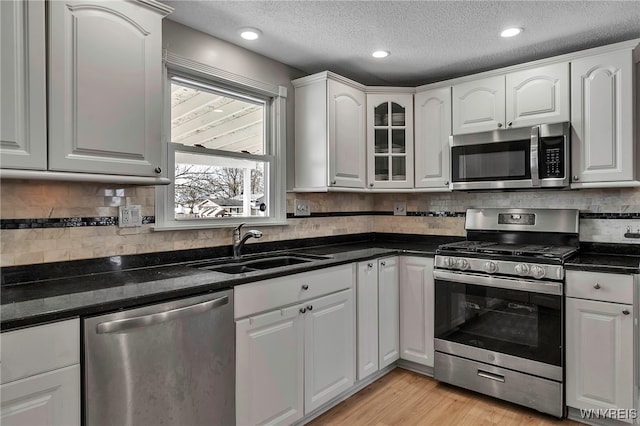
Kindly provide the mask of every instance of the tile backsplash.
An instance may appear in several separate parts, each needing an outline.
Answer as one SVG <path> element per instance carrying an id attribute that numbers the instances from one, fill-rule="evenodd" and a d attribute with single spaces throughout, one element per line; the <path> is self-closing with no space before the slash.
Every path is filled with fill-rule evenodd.
<path id="1" fill-rule="evenodd" d="M 155 188 L 151 187 L 82 183 L 3 180 L 0 187 L 0 216 L 3 222 L 34 222 L 21 227 L 35 226 L 27 229 L 6 229 L 9 225 L 0 230 L 0 266 L 20 265 L 110 256 L 207 247 L 230 244 L 230 229 L 189 230 L 154 232 L 152 223 L 136 228 L 120 228 L 113 225 L 113 217 L 117 217 L 119 205 L 137 204 L 142 206 L 142 214 L 151 218 L 155 215 Z M 309 200 L 312 216 L 305 218 L 291 218 L 288 225 L 263 228 L 264 234 L 262 241 L 270 241 L 369 232 L 417 233 L 464 236 L 464 218 L 460 213 L 471 207 L 507 207 L 578 208 L 585 217 L 590 213 L 613 213 L 616 220 L 581 218 L 580 238 L 584 241 L 613 242 L 637 242 L 622 237 L 628 225 L 634 233 L 640 226 L 640 219 L 619 218 L 624 213 L 640 213 L 640 188 L 568 191 L 483 192 L 375 194 L 341 193 L 291 193 L 287 195 L 287 212 L 293 212 L 294 198 Z M 394 202 L 406 201 L 409 216 L 392 216 Z M 66 218 L 65 223 L 37 227 L 53 218 Z M 74 226 L 88 223 L 101 226 Z M 83 223 L 78 218 L 90 219 Z M 102 221 L 90 218 L 108 218 Z"/>

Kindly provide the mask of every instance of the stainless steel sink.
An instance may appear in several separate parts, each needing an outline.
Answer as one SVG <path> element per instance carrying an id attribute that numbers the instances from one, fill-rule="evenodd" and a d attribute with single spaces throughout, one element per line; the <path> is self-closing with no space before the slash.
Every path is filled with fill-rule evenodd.
<path id="1" fill-rule="evenodd" d="M 197 262 L 189 265 L 196 268 L 229 274 L 236 274 L 264 270 L 305 263 L 317 260 L 323 260 L 331 258 L 331 256 L 322 255 L 300 254 L 281 253 L 277 254 L 251 257 L 240 259 L 221 259 L 210 261 Z"/>

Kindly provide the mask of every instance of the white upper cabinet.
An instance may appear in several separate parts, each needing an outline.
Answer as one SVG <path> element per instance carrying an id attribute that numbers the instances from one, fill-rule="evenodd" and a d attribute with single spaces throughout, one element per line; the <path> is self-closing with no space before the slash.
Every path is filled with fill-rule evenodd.
<path id="1" fill-rule="evenodd" d="M 414 163 L 413 154 L 413 94 L 367 94 L 367 151 L 368 187 L 372 189 L 395 188 L 413 188 L 413 167 Z"/>
<path id="2" fill-rule="evenodd" d="M 365 188 L 366 172 L 366 97 L 363 88 L 358 85 L 331 73 L 325 72 L 293 81 L 295 89 L 295 190 L 306 191 L 346 188 Z"/>
<path id="3" fill-rule="evenodd" d="M 569 121 L 569 62 L 563 62 L 524 70 L 502 75 L 457 84 L 453 86 L 453 134 L 460 134 L 490 131 L 500 129 L 532 126 L 538 124 Z"/>
<path id="4" fill-rule="evenodd" d="M 572 62 L 572 95 L 571 118 L 573 131 L 572 138 L 572 158 L 573 184 L 600 182 L 630 181 L 637 178 L 634 167 L 634 120 L 639 120 L 634 114 L 633 72 L 634 73 L 632 52 L 628 49 L 620 51 L 583 58 Z"/>
<path id="5" fill-rule="evenodd" d="M 504 76 L 498 76 L 453 85 L 453 134 L 471 133 L 495 130 L 504 126 L 505 110 L 505 87 Z"/>
<path id="6" fill-rule="evenodd" d="M 564 62 L 511 73 L 506 75 L 506 127 L 525 127 L 546 123 L 567 122 L 570 118 L 569 64 Z"/>
<path id="7" fill-rule="evenodd" d="M 44 1 L 5 0 L 0 2 L 0 26 L 1 34 L 0 43 L 2 54 L 0 62 L 1 69 L 0 74 L 0 123 L 0 167 L 19 169 L 46 170 L 47 165 L 46 160 L 46 110 L 45 15 L 45 6 Z"/>
<path id="8" fill-rule="evenodd" d="M 166 13 L 165 9 L 148 7 L 154 2 L 135 3 L 123 1 L 68 1 L 48 2 L 49 32 L 49 170 L 142 176 L 155 176 L 160 175 L 162 115 L 162 19 Z"/>
<path id="9" fill-rule="evenodd" d="M 415 107 L 415 188 L 431 188 L 448 190 L 450 173 L 449 156 L 449 137 L 451 133 L 451 87 L 447 87 L 415 93 Z"/>

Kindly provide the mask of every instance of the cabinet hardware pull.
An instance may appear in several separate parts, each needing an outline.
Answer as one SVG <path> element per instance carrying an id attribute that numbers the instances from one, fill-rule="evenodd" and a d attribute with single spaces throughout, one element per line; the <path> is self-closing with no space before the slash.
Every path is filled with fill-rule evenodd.
<path id="1" fill-rule="evenodd" d="M 331 185 L 335 185 L 336 184 L 336 180 L 332 180 L 331 183 Z"/>
<path id="2" fill-rule="evenodd" d="M 498 123 L 497 126 L 498 128 L 502 128 L 503 124 L 502 123 Z"/>
<path id="3" fill-rule="evenodd" d="M 623 309 L 622 313 L 625 315 L 629 315 L 630 313 L 630 311 L 625 309 L 624 311 Z"/>
<path id="4" fill-rule="evenodd" d="M 369 186 L 372 187 L 375 185 L 372 183 L 370 183 Z"/>
<path id="5" fill-rule="evenodd" d="M 312 311 L 313 307 L 312 305 L 308 305 L 306 309 L 309 311 Z"/>
<path id="6" fill-rule="evenodd" d="M 371 269 L 372 267 L 373 269 L 373 263 L 368 263 L 367 267 Z"/>
<path id="7" fill-rule="evenodd" d="M 512 127 L 512 124 L 514 123 L 510 122 L 508 123 L 508 127 Z"/>
<path id="8" fill-rule="evenodd" d="M 602 287 L 598 284 L 600 283 L 597 283 L 592 287 L 597 290 L 601 288 Z"/>
<path id="9" fill-rule="evenodd" d="M 384 266 L 382 267 L 386 266 L 386 262 L 384 261 L 382 261 L 381 264 L 381 266 Z"/>
<path id="10" fill-rule="evenodd" d="M 449 186 L 449 181 L 445 181 L 444 184 L 444 186 Z"/>
<path id="11" fill-rule="evenodd" d="M 302 290 L 308 290 L 309 286 L 307 284 L 303 284 L 305 285 L 302 285 Z"/>
<path id="12" fill-rule="evenodd" d="M 303 314 L 306 313 L 306 308 L 302 308 L 298 311 Z"/>
<path id="13" fill-rule="evenodd" d="M 573 178 L 574 181 L 578 181 L 579 180 L 579 176 L 578 175 L 574 175 Z"/>
<path id="14" fill-rule="evenodd" d="M 160 168 L 159 166 L 154 169 L 155 173 L 159 173 L 158 174 L 162 172 L 161 166 Z"/>

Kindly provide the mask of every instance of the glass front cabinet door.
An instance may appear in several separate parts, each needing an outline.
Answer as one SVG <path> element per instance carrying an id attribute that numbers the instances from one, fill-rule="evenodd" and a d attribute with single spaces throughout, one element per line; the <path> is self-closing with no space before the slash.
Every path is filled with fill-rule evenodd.
<path id="1" fill-rule="evenodd" d="M 368 162 L 368 187 L 372 189 L 413 188 L 413 94 L 367 94 L 367 106 L 368 116 L 367 120 Z"/>

